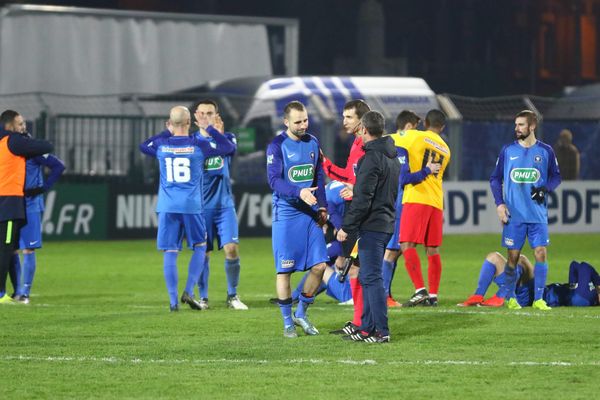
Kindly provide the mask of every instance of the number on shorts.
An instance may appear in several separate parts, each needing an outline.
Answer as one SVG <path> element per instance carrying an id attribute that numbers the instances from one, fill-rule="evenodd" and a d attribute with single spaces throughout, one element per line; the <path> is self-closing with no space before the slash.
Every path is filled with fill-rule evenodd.
<path id="1" fill-rule="evenodd" d="M 178 157 L 174 158 L 165 158 L 166 168 L 166 177 L 168 182 L 173 182 L 182 183 L 189 182 L 191 177 L 190 168 L 190 160 L 187 158 Z"/>

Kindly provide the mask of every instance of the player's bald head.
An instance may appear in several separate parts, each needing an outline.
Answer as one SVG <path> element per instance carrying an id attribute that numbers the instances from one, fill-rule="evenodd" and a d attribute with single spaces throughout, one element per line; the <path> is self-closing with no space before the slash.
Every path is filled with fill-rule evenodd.
<path id="1" fill-rule="evenodd" d="M 190 123 L 191 119 L 190 112 L 187 107 L 183 106 L 175 106 L 170 110 L 170 114 L 169 119 L 173 126 L 183 126 Z"/>

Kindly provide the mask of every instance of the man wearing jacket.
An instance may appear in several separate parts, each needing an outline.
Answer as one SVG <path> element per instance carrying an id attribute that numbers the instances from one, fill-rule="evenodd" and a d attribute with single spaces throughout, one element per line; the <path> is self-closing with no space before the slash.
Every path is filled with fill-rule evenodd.
<path id="1" fill-rule="evenodd" d="M 20 133 L 25 131 L 25 120 L 20 114 L 12 110 L 6 110 L 0 116 L 0 304 L 13 302 L 12 298 L 6 294 L 6 279 L 14 251 L 18 248 L 19 238 L 19 229 L 25 221 L 24 185 L 25 181 L 26 159 L 52 152 L 53 147 L 49 142 L 32 139 Z"/>
<path id="2" fill-rule="evenodd" d="M 360 135 L 364 143 L 365 154 L 358 164 L 356 182 L 353 192 L 353 199 L 345 215 L 343 225 L 337 235 L 338 240 L 343 241 L 350 235 L 359 235 L 358 249 L 361 266 L 359 274 L 359 280 L 363 288 L 363 312 L 359 329 L 343 339 L 375 343 L 384 343 L 390 341 L 387 313 L 386 296 L 382 280 L 382 262 L 386 246 L 392 236 L 395 213 L 395 200 L 397 195 L 400 167 L 393 141 L 390 137 L 382 137 L 385 123 L 384 117 L 376 111 L 369 111 L 361 119 Z"/>

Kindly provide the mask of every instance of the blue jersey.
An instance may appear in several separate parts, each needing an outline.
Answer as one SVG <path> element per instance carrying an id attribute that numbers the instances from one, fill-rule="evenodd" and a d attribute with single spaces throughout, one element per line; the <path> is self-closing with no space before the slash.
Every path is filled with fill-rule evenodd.
<path id="1" fill-rule="evenodd" d="M 490 182 L 496 205 L 505 204 L 509 210 L 511 222 L 518 223 L 542 223 L 547 224 L 547 203 L 539 204 L 530 198 L 532 188 L 545 187 L 548 191 L 552 191 L 559 185 L 561 180 L 557 161 L 553 149 L 548 145 L 538 140 L 534 145 L 528 148 L 523 147 L 516 141 L 504 147 L 500 153 L 493 173 L 490 178 Z"/>
<path id="2" fill-rule="evenodd" d="M 233 197 L 230 176 L 231 161 L 236 149 L 236 141 L 235 136 L 231 133 L 225 132 L 224 136 L 231 142 L 233 149 L 230 153 L 222 156 L 220 155 L 207 158 L 204 163 L 203 186 L 204 209 L 221 209 L 234 207 Z M 212 137 L 206 137 L 197 132 L 193 135 L 200 140 L 206 140 L 210 143 L 216 144 Z"/>
<path id="3" fill-rule="evenodd" d="M 228 140 L 217 132 L 211 134 L 216 143 L 211 145 L 207 140 L 200 140 L 194 137 L 184 136 L 173 136 L 168 130 L 150 138 L 140 145 L 141 151 L 158 159 L 160 172 L 160 182 L 156 212 L 191 214 L 201 214 L 203 210 L 202 186 L 204 161 L 207 157 L 227 154 L 234 148 Z"/>
<path id="4" fill-rule="evenodd" d="M 53 155 L 49 154 L 44 155 L 31 158 L 26 161 L 26 172 L 25 189 L 42 188 L 47 192 L 63 173 L 65 169 L 64 163 L 59 159 Z M 26 213 L 42 212 L 44 209 L 44 199 L 42 195 L 37 195 L 30 197 L 25 197 L 26 201 Z M 49 168 L 50 172 L 46 180 L 44 180 L 43 168 Z"/>
<path id="5" fill-rule="evenodd" d="M 269 184 L 273 192 L 273 221 L 290 219 L 303 214 L 313 216 L 318 208 L 326 208 L 327 204 L 325 194 L 323 172 L 321 165 L 319 144 L 317 139 L 309 134 L 305 134 L 297 141 L 289 138 L 285 131 L 274 138 L 267 148 L 267 173 Z M 313 207 L 308 206 L 300 197 L 300 192 L 303 188 L 318 187 L 314 194 L 317 199 L 317 205 Z"/>
<path id="6" fill-rule="evenodd" d="M 341 227 L 343 222 L 343 218 L 345 206 L 346 201 L 342 197 L 340 193 L 345 187 L 344 183 L 334 180 L 327 184 L 325 187 L 328 214 L 329 216 L 329 220 L 338 231 Z"/>

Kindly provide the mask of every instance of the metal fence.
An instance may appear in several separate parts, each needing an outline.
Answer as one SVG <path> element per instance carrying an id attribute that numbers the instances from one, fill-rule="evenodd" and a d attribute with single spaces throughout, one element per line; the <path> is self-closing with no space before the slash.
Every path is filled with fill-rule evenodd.
<path id="1" fill-rule="evenodd" d="M 157 166 L 138 152 L 138 145 L 146 138 L 162 130 L 170 107 L 179 104 L 191 104 L 193 99 L 208 97 L 209 93 L 188 93 L 182 97 L 156 100 L 161 96 L 144 95 L 94 96 L 71 96 L 41 93 L 0 96 L 0 107 L 15 109 L 30 120 L 30 129 L 35 136 L 47 138 L 54 143 L 56 155 L 65 161 L 67 168 L 64 180 L 77 182 L 118 180 L 127 183 L 151 182 L 155 180 Z M 588 95 L 584 97 L 560 98 L 546 98 L 531 96 L 518 96 L 491 98 L 470 98 L 453 95 L 439 95 L 440 107 L 450 116 L 445 134 L 453 153 L 449 179 L 454 180 L 487 180 L 502 145 L 514 140 L 513 125 L 514 115 L 524 109 L 533 109 L 541 115 L 542 121 L 539 131 L 540 138 L 551 145 L 555 143 L 562 128 L 573 131 L 574 143 L 581 153 L 581 179 L 600 179 L 600 160 L 593 155 L 600 146 L 600 96 Z M 265 184 L 264 150 L 268 141 L 281 127 L 272 125 L 277 118 L 248 121 L 239 105 L 252 103 L 253 98 L 241 99 L 239 94 L 232 94 L 231 99 L 222 95 L 218 97 L 226 127 L 235 133 L 243 129 L 252 131 L 250 151 L 239 154 L 233 165 L 234 180 L 247 184 Z M 330 146 L 332 158 L 344 162 L 349 146 L 348 141 L 341 132 L 341 118 L 332 120 L 332 112 L 315 107 L 311 114 L 315 134 Z"/>

